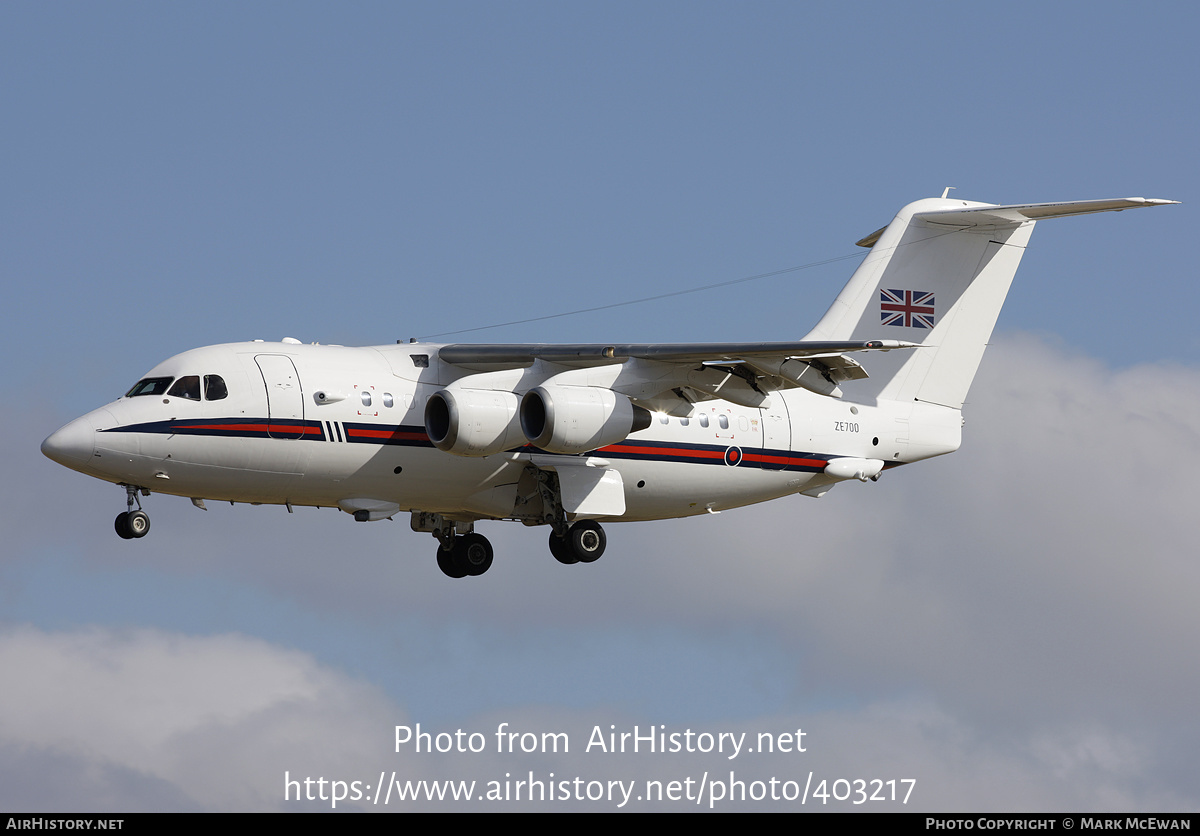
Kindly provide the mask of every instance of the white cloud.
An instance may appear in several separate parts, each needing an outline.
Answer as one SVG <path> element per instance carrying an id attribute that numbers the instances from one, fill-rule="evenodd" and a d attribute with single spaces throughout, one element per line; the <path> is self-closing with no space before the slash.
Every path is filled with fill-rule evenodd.
<path id="1" fill-rule="evenodd" d="M 317 665 L 311 657 L 241 636 L 192 637 L 145 629 L 129 631 L 106 629 L 49 633 L 26 627 L 0 633 L 0 667 L 11 673 L 0 696 L 0 745 L 32 763 L 72 763 L 72 779 L 40 781 L 33 798 L 11 796 L 0 802 L 8 808 L 71 810 L 77 797 L 95 797 L 96 785 L 111 783 L 115 772 L 132 779 L 130 793 L 111 800 L 115 810 L 154 806 L 164 784 L 178 804 L 204 809 L 260 809 L 282 794 L 283 770 L 348 769 L 347 755 L 380 751 L 380 728 L 399 716 L 375 689 Z"/>
<path id="2" fill-rule="evenodd" d="M 474 780 L 479 794 L 494 780 L 506 787 L 532 773 L 538 780 L 637 781 L 637 794 L 645 793 L 646 781 L 729 781 L 793 781 L 798 789 L 813 771 L 813 791 L 821 781 L 917 779 L 908 807 L 870 802 L 861 809 L 974 810 L 1085 810 L 1184 809 L 1195 801 L 1165 788 L 1138 789 L 1149 753 L 1122 733 L 1080 727 L 1046 735 L 997 735 L 973 729 L 925 701 L 876 702 L 862 707 L 694 724 L 665 722 L 665 732 L 748 732 L 738 757 L 712 753 L 648 754 L 617 754 L 585 749 L 592 729 L 647 732 L 656 721 L 611 711 L 527 706 L 470 717 L 450 727 L 423 726 L 426 732 L 480 731 L 487 750 L 478 754 L 417 754 L 409 744 L 394 752 L 394 724 L 412 725 L 404 711 L 372 688 L 317 664 L 303 654 L 239 636 L 189 637 L 154 631 L 92 630 L 54 633 L 22 628 L 0 633 L 0 667 L 18 673 L 0 699 L 0 806 L 43 811 L 254 810 L 332 807 L 330 803 L 303 804 L 284 801 L 284 775 L 373 783 L 381 770 L 405 780 Z M 498 754 L 495 732 L 502 721 L 513 731 L 569 731 L 570 752 Z M 755 753 L 758 732 L 789 733 L 805 728 L 804 753 Z M 541 809 L 615 809 L 608 798 L 598 801 L 503 805 Z M 635 793 L 630 809 L 696 809 L 695 803 L 638 801 Z M 769 803 L 718 798 L 715 809 L 765 809 Z M 455 804 L 424 802 L 393 805 L 392 809 L 445 809 Z M 342 808 L 381 809 L 364 800 L 343 802 Z M 832 803 L 824 809 L 855 809 L 853 802 Z"/>
<path id="3" fill-rule="evenodd" d="M 822 658 L 821 670 L 881 687 L 899 683 L 934 692 L 966 711 L 1020 718 L 1089 715 L 1114 719 L 1147 708 L 1185 722 L 1192 714 L 1190 695 L 1200 689 L 1200 619 L 1193 602 L 1200 581 L 1190 507 L 1198 495 L 1187 463 L 1200 458 L 1200 375 L 1195 370 L 1141 367 L 1115 372 L 1031 338 L 1009 338 L 995 349 L 973 391 L 963 449 L 950 457 L 889 472 L 878 485 L 841 485 L 822 501 L 787 500 L 725 515 L 726 526 L 700 520 L 692 536 L 681 522 L 672 532 L 652 531 L 651 538 L 679 537 L 687 545 L 671 563 L 676 617 L 711 623 L 732 611 L 770 624 Z M 668 580 L 642 581 L 663 592 Z"/>
<path id="4" fill-rule="evenodd" d="M 802 769 L 818 766 L 830 776 L 918 776 L 920 809 L 1190 809 L 1196 807 L 1194 698 L 1200 684 L 1200 618 L 1192 602 L 1198 581 L 1189 511 L 1196 495 L 1188 465 L 1200 455 L 1200 375 L 1194 369 L 1142 366 L 1116 371 L 1028 336 L 998 340 L 973 389 L 963 450 L 952 456 L 887 473 L 878 485 L 841 485 L 821 501 L 797 497 L 713 517 L 610 528 L 610 552 L 593 567 L 559 567 L 543 552 L 542 531 L 496 525 L 497 563 L 487 577 L 457 583 L 441 578 L 431 563 L 432 542 L 395 524 L 355 525 L 333 512 L 224 511 L 221 550 L 212 550 L 217 514 L 186 510 L 153 532 L 161 543 L 152 557 L 133 551 L 127 561 L 161 560 L 164 570 L 232 578 L 336 619 L 375 629 L 369 652 L 440 673 L 437 682 L 486 694 L 502 686 L 509 706 L 454 721 L 454 725 L 492 730 L 497 722 L 554 723 L 584 736 L 593 723 L 664 723 L 716 730 L 714 721 L 691 722 L 686 699 L 673 716 L 639 716 L 625 707 L 599 708 L 630 687 L 655 687 L 653 672 L 621 668 L 627 654 L 604 637 L 666 637 L 700 647 L 735 634 L 747 655 L 792 668 L 796 688 L 784 712 L 730 711 L 729 726 L 755 731 L 810 725 L 821 742 Z M 354 776 L 393 768 L 415 777 L 497 776 L 514 764 L 495 757 L 399 759 L 389 751 L 391 725 L 407 721 L 409 696 L 426 687 L 417 674 L 384 693 L 295 651 L 240 636 L 190 637 L 165 631 L 99 628 L 89 631 L 9 630 L 0 637 L 0 666 L 22 676 L 0 694 L 0 773 L 18 778 L 17 763 L 79 781 L 70 794 L 49 781 L 7 784 L 34 788 L 33 807 L 67 809 L 79 798 L 110 808 L 273 809 L 279 807 L 283 771 Z M 613 684 L 547 704 L 543 684 L 557 681 L 582 645 Z M 610 774 L 601 760 L 572 756 L 537 762 L 562 774 Z M 562 653 L 539 643 L 536 661 L 523 651 L 521 638 L 531 634 L 560 636 Z M 650 778 L 662 773 L 658 763 L 639 759 L 620 770 Z M 674 771 L 717 768 L 706 758 L 671 762 Z M 127 545 L 109 536 L 96 563 Z M 763 762 L 762 770 L 791 769 L 796 764 Z M 407 620 L 403 635 L 390 624 L 399 613 Z"/>

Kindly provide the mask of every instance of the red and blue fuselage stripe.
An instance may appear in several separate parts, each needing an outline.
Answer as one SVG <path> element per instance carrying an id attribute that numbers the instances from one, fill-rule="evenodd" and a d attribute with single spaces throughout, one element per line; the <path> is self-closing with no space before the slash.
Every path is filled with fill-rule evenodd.
<path id="1" fill-rule="evenodd" d="M 286 435 L 290 437 L 325 441 L 326 435 L 322 422 L 292 419 L 252 418 L 226 419 L 168 420 L 113 427 L 100 432 L 109 433 L 146 433 L 176 435 L 193 435 L 244 438 L 271 438 Z"/>
<path id="2" fill-rule="evenodd" d="M 813 453 L 723 445 L 627 440 L 595 450 L 593 454 L 608 458 L 628 460 L 757 467 L 762 469 L 819 472 L 835 457 Z M 210 436 L 230 438 L 258 438 L 324 441 L 332 440 L 324 422 L 293 419 L 193 419 L 160 421 L 109 428 L 104 433 L 143 433 Z M 341 425 L 346 442 L 352 443 L 429 448 L 433 446 L 422 426 L 347 422 Z M 523 448 L 533 452 L 545 452 L 528 445 Z"/>

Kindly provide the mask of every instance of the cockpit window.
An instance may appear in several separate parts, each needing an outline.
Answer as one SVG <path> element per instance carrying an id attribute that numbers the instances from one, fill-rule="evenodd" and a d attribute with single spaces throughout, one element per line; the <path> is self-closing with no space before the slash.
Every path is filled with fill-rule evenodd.
<path id="1" fill-rule="evenodd" d="M 219 400 L 226 398 L 228 393 L 226 385 L 222 377 L 218 375 L 204 375 L 205 391 L 205 398 L 210 401 Z"/>
<path id="2" fill-rule="evenodd" d="M 172 377 L 159 377 L 142 379 L 129 390 L 125 395 L 129 398 L 146 395 L 161 395 L 168 389 L 173 379 Z"/>
<path id="3" fill-rule="evenodd" d="M 198 375 L 191 375 L 179 378 L 170 389 L 167 394 L 170 396 L 181 397 L 187 399 L 199 401 L 201 399 L 200 386 L 200 379 Z"/>

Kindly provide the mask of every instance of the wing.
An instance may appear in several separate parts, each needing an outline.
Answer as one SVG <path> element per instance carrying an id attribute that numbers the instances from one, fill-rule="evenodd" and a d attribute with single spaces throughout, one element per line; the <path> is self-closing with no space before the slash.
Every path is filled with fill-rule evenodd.
<path id="1" fill-rule="evenodd" d="M 746 358 L 775 359 L 793 359 L 809 357 L 825 357 L 851 352 L 915 347 L 916 344 L 893 340 L 838 342 L 803 341 L 795 342 L 639 344 L 456 344 L 442 346 L 437 353 L 443 361 L 466 367 L 516 368 L 530 365 L 536 360 L 579 366 L 600 365 L 624 361 L 631 358 L 680 363 L 725 362 L 740 362 Z"/>
<path id="2" fill-rule="evenodd" d="M 861 341 L 650 344 L 453 344 L 440 347 L 437 354 L 442 361 L 478 372 L 530 367 L 537 361 L 578 368 L 618 364 L 664 364 L 677 367 L 684 372 L 684 386 L 670 386 L 673 397 L 689 402 L 720 396 L 746 405 L 761 406 L 771 390 L 800 387 L 826 395 L 841 397 L 840 382 L 867 377 L 867 373 L 851 353 L 914 348 L 917 344 L 894 340 Z M 670 404 L 656 404 L 661 408 Z"/>

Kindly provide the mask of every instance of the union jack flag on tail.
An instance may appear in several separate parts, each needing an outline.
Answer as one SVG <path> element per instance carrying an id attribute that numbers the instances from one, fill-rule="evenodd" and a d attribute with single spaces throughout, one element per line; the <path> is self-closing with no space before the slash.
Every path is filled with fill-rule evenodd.
<path id="1" fill-rule="evenodd" d="M 892 289 L 880 289 L 881 325 L 888 325 L 932 329 L 934 325 L 934 293 L 930 292 Z"/>

